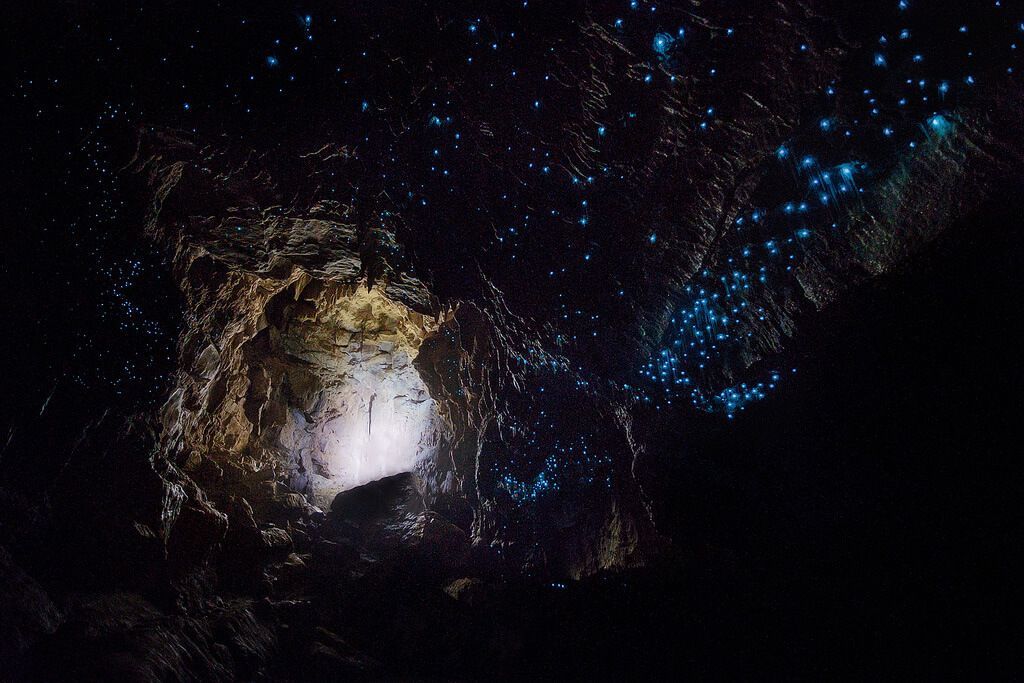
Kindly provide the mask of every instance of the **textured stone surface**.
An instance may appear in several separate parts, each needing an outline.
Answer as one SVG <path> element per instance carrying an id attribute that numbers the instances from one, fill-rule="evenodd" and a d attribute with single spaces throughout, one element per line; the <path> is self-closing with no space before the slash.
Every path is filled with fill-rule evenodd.
<path id="1" fill-rule="evenodd" d="M 178 385 L 164 411 L 164 449 L 188 471 L 210 471 L 203 463 L 231 464 L 267 477 L 263 493 L 250 492 L 254 505 L 284 485 L 322 507 L 341 489 L 380 475 L 415 469 L 428 503 L 482 542 L 523 564 L 578 576 L 606 568 L 632 566 L 661 545 L 630 469 L 645 446 L 631 423 L 646 419 L 644 403 L 612 387 L 670 338 L 673 307 L 739 247 L 731 225 L 758 192 L 774 152 L 798 122 L 797 103 L 835 77 L 846 52 L 838 48 L 795 66 L 772 47 L 800 37 L 818 18 L 799 5 L 785 12 L 758 8 L 771 44 L 743 47 L 757 63 L 726 97 L 738 111 L 709 147 L 690 126 L 697 113 L 673 91 L 665 93 L 644 154 L 636 149 L 624 182 L 651 201 L 634 207 L 617 237 L 621 262 L 581 276 L 580 289 L 608 289 L 599 279 L 616 272 L 637 294 L 596 346 L 559 319 L 545 318 L 549 303 L 514 278 L 532 275 L 493 264 L 481 250 L 475 291 L 462 290 L 440 272 L 464 269 L 469 226 L 452 228 L 461 248 L 445 252 L 445 238 L 421 252 L 418 264 L 394 256 L 395 246 L 415 240 L 387 208 L 326 200 L 318 178 L 327 166 L 342 178 L 358 172 L 357 157 L 337 154 L 321 141 L 271 160 L 248 155 L 239 163 L 231 146 L 201 146 L 187 137 L 163 132 L 145 138 L 138 164 L 149 175 L 155 198 L 148 229 L 153 238 L 172 249 L 188 312 Z M 986 93 L 991 106 L 966 105 L 957 112 L 955 132 L 926 140 L 906 157 L 876 173 L 871 191 L 843 217 L 845 228 L 809 241 L 790 275 L 760 290 L 743 323 L 747 332 L 723 357 L 702 370 L 710 393 L 757 377 L 751 370 L 780 355 L 799 324 L 852 287 L 893 269 L 985 199 L 1022 163 L 1018 142 L 1004 133 L 1021 110 L 1019 94 L 994 84 Z M 580 134 L 598 120 L 608 84 L 630 72 L 632 56 L 601 27 L 584 25 L 565 72 L 580 98 L 552 113 Z M 561 498 L 524 513 L 521 506 L 551 486 L 543 448 L 586 450 Z M 595 149 L 566 140 L 565 145 L 581 171 L 594 166 Z M 380 416 L 395 443 L 373 442 L 373 414 Z M 656 247 L 633 251 L 625 243 L 657 232 Z M 552 414 L 563 424 L 553 430 L 539 426 Z M 434 272 L 431 282 L 410 276 L 412 270 Z M 778 74 L 768 84 L 756 73 Z M 217 477 L 203 483 L 222 489 Z"/>
<path id="2" fill-rule="evenodd" d="M 63 615 L 37 581 L 15 564 L 8 551 L 0 545 L 0 602 L 4 607 L 4 614 L 0 622 L 0 662 L 8 662 L 11 667 L 21 660 L 28 648 L 41 636 L 54 633 L 61 624 Z M 8 677 L 24 673 L 16 669 L 5 673 Z"/>
<path id="3" fill-rule="evenodd" d="M 784 362 L 797 330 L 853 290 L 902 268 L 1023 175 L 1022 94 L 1002 64 L 981 66 L 937 116 L 933 80 L 894 69 L 882 98 L 926 82 L 932 99 L 901 120 L 899 135 L 883 145 L 821 136 L 834 122 L 873 121 L 860 79 L 878 39 L 833 1 L 751 2 L 662 6 L 661 15 L 690 31 L 671 57 L 617 28 L 598 3 L 568 3 L 520 34 L 524 76 L 551 85 L 544 100 L 449 49 L 470 28 L 428 3 L 341 8 L 343 25 L 387 51 L 352 88 L 332 85 L 303 103 L 318 114 L 248 137 L 146 126 L 130 169 L 144 188 L 145 238 L 169 259 L 182 304 L 183 326 L 170 393 L 154 420 L 103 418 L 58 457 L 59 466 L 3 517 L 0 577 L 5 606 L 2 655 L 42 680 L 109 678 L 156 680 L 442 676 L 452 669 L 476 678 L 523 660 L 541 629 L 522 612 L 524 600 L 557 605 L 569 579 L 599 582 L 672 554 L 643 483 L 659 479 L 647 449 L 683 458 L 695 410 L 738 411 L 766 370 Z M 857 178 L 853 200 L 825 197 L 813 231 L 785 221 L 812 183 L 846 170 Z M 730 283 L 745 292 L 719 317 L 700 299 L 731 298 Z M 763 210 L 783 227 L 744 230 Z M 802 144 L 813 155 L 806 171 L 788 156 Z M 669 356 L 690 372 L 679 386 L 663 386 L 676 371 Z M 453 126 L 434 116 L 442 104 L 458 115 Z M 721 316 L 740 332 L 714 336 Z M 707 340 L 714 354 L 682 357 Z M 690 326 L 684 316 L 700 304 L 703 318 Z"/>

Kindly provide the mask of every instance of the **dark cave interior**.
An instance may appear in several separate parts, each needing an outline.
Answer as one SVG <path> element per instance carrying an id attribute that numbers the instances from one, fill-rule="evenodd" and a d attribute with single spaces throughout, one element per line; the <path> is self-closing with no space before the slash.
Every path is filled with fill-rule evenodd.
<path id="1" fill-rule="evenodd" d="M 392 666 L 422 676 L 489 677 L 499 660 L 507 677 L 656 678 L 676 670 L 701 675 L 826 675 L 869 677 L 882 670 L 908 674 L 997 675 L 1016 660 L 1020 629 L 1007 592 L 1020 568 L 1015 549 L 1024 521 L 1019 508 L 1020 463 L 1014 456 L 1016 405 L 1011 398 L 1021 381 L 1013 330 L 1018 314 L 991 293 L 1021 291 L 1019 202 L 989 204 L 970 219 L 986 239 L 953 239 L 939 245 L 908 268 L 842 304 L 793 345 L 802 370 L 777 401 L 764 403 L 727 428 L 714 419 L 694 426 L 685 459 L 669 441 L 656 453 L 658 480 L 647 482 L 659 524 L 686 540 L 682 560 L 617 574 L 603 574 L 559 587 L 516 579 L 471 607 L 439 614 L 417 576 L 390 577 L 390 589 L 350 597 L 349 608 L 362 615 L 348 637 L 377 657 L 393 656 Z M 106 547 L 90 542 L 78 547 L 21 549 L 52 584 L 106 585 L 60 561 L 71 551 L 93 563 Z M 77 418 L 79 395 L 56 399 L 43 430 Z M 410 643 L 396 628 L 397 615 L 423 622 Z M 53 650 L 56 663 L 81 654 Z M 494 637 L 508 641 L 497 652 Z M 949 310 L 958 311 L 951 331 Z"/>
<path id="2" fill-rule="evenodd" d="M 0 428 L 0 680 L 658 680 L 670 678 L 1016 678 L 1023 669 L 1018 547 L 1024 531 L 1018 435 L 1024 206 L 1018 42 L 1024 41 L 1024 6 L 806 0 L 767 3 L 579 2 L 314 4 L 263 7 L 232 2 L 11 8 L 9 27 L 13 150 L 5 174 L 3 389 Z"/>

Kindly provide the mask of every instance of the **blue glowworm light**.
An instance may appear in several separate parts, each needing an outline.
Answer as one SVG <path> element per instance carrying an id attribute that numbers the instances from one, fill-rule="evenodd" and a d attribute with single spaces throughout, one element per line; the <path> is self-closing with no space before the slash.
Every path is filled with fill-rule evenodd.
<path id="1" fill-rule="evenodd" d="M 941 114 L 936 114 L 928 118 L 927 125 L 929 130 L 940 137 L 945 135 L 952 131 L 953 125 L 951 121 Z"/>
<path id="2" fill-rule="evenodd" d="M 654 52 L 662 56 L 668 53 L 675 39 L 668 33 L 661 32 L 655 35 L 652 41 L 651 47 Z"/>

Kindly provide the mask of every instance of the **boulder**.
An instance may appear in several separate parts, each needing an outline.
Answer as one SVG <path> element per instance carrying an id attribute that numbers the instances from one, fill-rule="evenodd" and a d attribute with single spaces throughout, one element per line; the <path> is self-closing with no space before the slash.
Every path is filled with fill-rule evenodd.
<path id="1" fill-rule="evenodd" d="M 383 523 L 388 517 L 396 517 L 404 513 L 417 513 L 423 509 L 423 502 L 417 479 L 412 473 L 402 473 L 368 483 L 337 494 L 331 504 L 329 518 L 332 522 L 346 522 L 360 526 Z"/>

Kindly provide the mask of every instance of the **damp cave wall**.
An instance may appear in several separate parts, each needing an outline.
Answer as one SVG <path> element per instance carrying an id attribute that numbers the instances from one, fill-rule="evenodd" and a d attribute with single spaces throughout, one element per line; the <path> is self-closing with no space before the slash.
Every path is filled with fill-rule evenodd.
<path id="1" fill-rule="evenodd" d="M 369 299 L 390 310 L 415 341 L 413 367 L 431 396 L 428 454 L 415 466 L 427 504 L 470 533 L 477 545 L 517 566 L 542 574 L 582 576 L 598 570 L 635 565 L 664 542 L 654 532 L 628 470 L 634 444 L 627 439 L 628 417 L 618 406 L 595 394 L 581 404 L 575 391 L 563 392 L 565 361 L 544 353 L 526 322 L 509 312 L 499 291 L 492 289 L 490 306 L 458 301 L 441 304 L 423 284 L 398 272 L 387 272 L 370 285 L 365 266 L 374 259 L 361 252 L 357 227 L 345 221 L 349 208 L 314 206 L 311 218 L 296 207 L 275 210 L 272 218 L 259 206 L 225 207 L 250 180 L 209 172 L 210 159 L 167 162 L 157 154 L 140 166 L 156 190 L 148 231 L 159 242 L 176 245 L 174 264 L 189 314 L 179 347 L 181 365 L 173 392 L 162 410 L 162 451 L 220 502 L 242 496 L 258 515 L 265 508 L 269 516 L 282 495 L 303 514 L 316 514 L 311 502 L 325 508 L 337 487 L 313 485 L 325 474 L 323 444 L 297 443 L 295 435 L 318 429 L 317 402 L 330 393 L 323 369 L 345 355 L 354 335 L 366 333 L 329 322 L 333 311 L 359 307 Z M 579 492 L 525 506 L 540 490 L 511 491 L 503 475 L 519 450 L 533 449 L 538 415 L 571 406 L 575 430 L 598 440 L 603 475 L 584 472 Z M 551 380 L 548 402 L 539 405 L 525 390 Z M 393 370 L 394 358 L 389 351 L 384 362 Z M 196 152 L 186 143 L 176 151 Z"/>
<path id="2" fill-rule="evenodd" d="M 989 353 L 993 349 L 965 331 L 962 348 L 991 362 L 991 368 L 961 356 L 959 377 L 931 384 L 936 400 L 914 405 L 909 424 L 893 417 L 909 407 L 898 402 L 890 408 L 882 395 L 876 408 L 878 419 L 894 420 L 893 432 L 935 429 L 935 414 L 946 418 L 942 425 L 967 425 L 955 433 L 960 458 L 938 457 L 950 430 L 937 429 L 929 446 L 914 451 L 910 467 L 900 470 L 899 448 L 886 453 L 871 442 L 868 457 L 895 456 L 894 472 L 877 465 L 878 479 L 846 488 L 850 469 L 857 470 L 865 461 L 842 453 L 833 460 L 828 407 L 836 405 L 832 419 L 844 420 L 852 433 L 876 432 L 853 415 L 859 405 L 818 401 L 819 395 L 799 384 L 824 421 L 811 445 L 787 441 L 767 427 L 762 432 L 748 424 L 731 437 L 722 437 L 720 415 L 696 419 L 682 411 L 652 412 L 589 398 L 569 390 L 540 411 L 558 405 L 573 416 L 566 426 L 605 434 L 607 449 L 631 460 L 659 529 L 711 561 L 694 583 L 700 592 L 717 578 L 720 590 L 679 606 L 690 608 L 706 600 L 703 613 L 727 633 L 734 623 L 727 617 L 746 616 L 745 597 L 784 614 L 788 600 L 803 598 L 805 603 L 826 605 L 824 619 L 835 618 L 829 601 L 820 601 L 831 576 L 850 587 L 837 611 L 854 616 L 865 624 L 864 631 L 850 627 L 851 636 L 907 636 L 914 621 L 915 606 L 928 622 L 938 614 L 949 643 L 964 644 L 959 609 L 982 615 L 987 601 L 1000 602 L 999 586 L 1007 583 L 1017 491 L 1006 491 L 1014 468 L 990 460 L 997 437 L 1013 437 L 1014 384 L 1001 383 L 1007 367 L 1015 367 L 1016 349 L 1002 348 L 997 360 Z M 293 276 L 295 262 L 313 277 L 349 281 L 364 277 L 424 311 L 444 309 L 438 302 L 477 299 L 459 307 L 449 335 L 432 337 L 425 347 L 444 346 L 440 359 L 462 358 L 460 369 L 489 401 L 451 410 L 463 423 L 456 459 L 464 463 L 475 504 L 483 511 L 477 518 L 478 538 L 498 541 L 499 547 L 535 548 L 535 540 L 523 541 L 531 524 L 560 532 L 561 548 L 588 533 L 590 538 L 606 538 L 599 513 L 589 528 L 574 523 L 571 504 L 561 511 L 549 495 L 521 508 L 474 492 L 501 492 L 507 483 L 487 466 L 510 460 L 528 445 L 532 408 L 542 404 L 534 392 L 572 383 L 564 375 L 505 371 L 524 362 L 538 366 L 551 362 L 550 356 L 541 361 L 516 348 L 523 340 L 542 338 L 545 321 L 521 325 L 516 318 L 544 303 L 550 292 L 515 287 L 521 272 L 496 267 L 498 259 L 478 258 L 471 230 L 443 224 L 440 229 L 455 232 L 449 240 L 434 239 L 434 232 L 402 240 L 416 246 L 415 259 L 454 266 L 437 268 L 435 273 L 416 269 L 422 288 L 401 277 L 384 277 L 394 256 L 388 231 L 366 229 L 385 217 L 373 188 L 358 195 L 360 208 L 347 214 L 344 204 L 321 200 L 328 198 L 322 179 L 337 168 L 334 161 L 352 156 L 351 150 L 332 147 L 317 156 L 321 141 L 330 138 L 321 128 L 292 136 L 275 147 L 276 125 L 238 145 L 231 138 L 160 131 L 158 143 L 141 150 L 147 171 L 153 170 L 154 220 L 149 224 L 156 241 L 180 266 L 173 277 L 185 281 L 181 270 L 206 250 L 213 255 L 194 275 L 204 282 L 184 308 L 189 330 L 202 330 L 194 345 L 183 346 L 181 373 L 195 372 L 194 360 L 237 319 L 238 312 L 218 310 L 216 278 L 256 273 L 241 290 L 264 278 L 279 284 Z M 724 253 L 717 246 L 741 205 L 773 197 L 762 173 L 795 132 L 818 129 L 819 88 L 861 56 L 868 69 L 876 15 L 859 4 L 848 13 L 856 18 L 832 18 L 829 3 L 788 3 L 785 7 L 751 3 L 730 5 L 749 17 L 736 25 L 754 39 L 731 49 L 726 61 L 739 66 L 729 96 L 716 102 L 721 112 L 736 112 L 737 103 L 748 104 L 733 122 L 710 121 L 728 128 L 729 136 L 691 153 L 691 147 L 711 138 L 697 132 L 705 110 L 700 97 L 720 86 L 689 88 L 690 96 L 673 96 L 667 101 L 653 88 L 644 89 L 638 66 L 649 47 L 647 38 L 632 44 L 565 11 L 566 23 L 547 37 L 569 36 L 559 43 L 568 48 L 561 75 L 580 70 L 591 75 L 586 87 L 545 102 L 550 129 L 568 131 L 557 143 L 577 152 L 577 170 L 599 169 L 595 142 L 602 112 L 618 112 L 624 105 L 609 95 L 624 80 L 636 87 L 630 92 L 645 122 L 634 140 L 658 142 L 635 152 L 644 173 L 634 174 L 627 161 L 629 202 L 615 203 L 615 192 L 596 214 L 611 216 L 610 225 L 620 231 L 610 244 L 622 263 L 633 265 L 618 279 L 582 275 L 574 294 L 589 304 L 624 284 L 637 283 L 622 307 L 605 319 L 618 337 L 609 341 L 605 336 L 583 351 L 557 338 L 559 332 L 572 333 L 555 322 L 556 329 L 543 341 L 572 358 L 571 366 L 587 365 L 617 370 L 636 366 L 622 360 L 655 350 L 676 308 L 676 296 L 702 264 L 714 268 Z M 124 429 L 107 421 L 81 437 L 62 389 L 39 418 L 17 433 L 16 448 L 4 451 L 4 480 L 19 492 L 4 491 L 3 545 L 49 587 L 58 601 L 62 586 L 86 586 L 100 591 L 148 587 L 140 574 L 200 564 L 215 554 L 211 551 L 251 521 L 232 508 L 231 494 L 258 501 L 260 494 L 289 502 L 304 515 L 306 502 L 294 497 L 286 478 L 253 462 L 252 477 L 231 468 L 208 468 L 202 460 L 168 462 L 144 429 Z M 947 120 L 954 124 L 953 133 L 905 155 L 880 192 L 855 218 L 855 238 L 818 247 L 812 259 L 801 266 L 800 287 L 773 287 L 781 324 L 759 328 L 760 348 L 745 349 L 739 360 L 724 370 L 723 379 L 742 378 L 747 362 L 772 362 L 791 334 L 850 294 L 850 283 L 869 286 L 884 270 L 920 267 L 914 252 L 951 229 L 980 243 L 974 258 L 983 265 L 988 247 L 988 240 L 1000 226 L 1014 225 L 1014 212 L 976 221 L 972 208 L 1019 191 L 1020 157 L 1018 83 L 1000 69 L 979 67 L 973 99 L 942 104 Z M 961 262 L 957 252 L 941 262 L 932 278 L 967 278 L 972 286 L 932 288 L 926 278 L 903 305 L 925 302 L 933 290 L 939 298 L 969 292 L 964 300 L 953 296 L 948 299 L 971 307 L 971 296 L 984 298 L 984 306 L 972 307 L 968 325 L 998 336 L 1013 324 L 1000 317 L 1002 293 L 1016 290 L 1013 277 L 987 279 L 953 266 Z M 561 565 L 583 574 L 614 564 L 602 561 L 601 545 L 617 547 L 597 540 Z M 442 382 L 440 368 L 423 369 L 436 376 L 430 385 L 453 403 L 469 405 L 458 389 L 469 384 L 458 377 Z M 515 552 L 509 555 L 527 567 L 558 565 L 558 544 L 549 541 L 545 552 Z M 893 581 L 857 572 L 864 556 L 894 558 Z M 783 421 L 799 436 L 804 419 L 784 406 L 756 412 L 753 420 Z M 57 628 L 60 612 L 44 593 L 26 590 L 38 598 L 42 632 Z M 846 503 L 879 495 L 871 489 L 877 483 L 887 496 L 877 512 L 858 518 Z M 985 391 L 963 404 L 941 399 L 950 386 L 967 390 L 968 397 L 976 386 L 969 379 L 980 371 Z M 973 594 L 960 590 L 973 565 L 985 570 L 988 589 Z M 473 111 L 470 130 L 503 130 L 492 112 Z M 742 448 L 740 439 L 754 435 L 771 440 L 773 457 Z M 804 663 L 820 644 L 816 632 L 802 640 L 792 662 Z M 936 340 L 943 338 L 943 321 L 957 315 L 943 310 L 943 301 L 931 308 Z M 472 506 L 453 509 L 445 515 L 470 529 L 475 519 Z M 727 655 L 743 662 L 754 638 L 736 638 Z M 980 540 L 980 553 L 956 554 L 956 538 Z M 890 597 L 900 608 L 896 615 L 864 605 L 866 595 L 882 605 Z M 930 16 L 955 20 L 960 7 L 930 6 Z M 870 361 L 853 373 L 869 389 L 876 366 Z M 749 564 L 735 561 L 735 528 L 748 530 L 740 542 Z M 779 625 L 771 619 L 750 621 L 753 637 Z M 857 89 L 842 93 L 839 115 L 850 111 Z M 501 133 L 490 146 L 485 138 L 482 157 L 494 157 L 501 148 Z M 870 339 L 864 345 L 901 348 L 899 339 Z M 204 402 L 221 391 L 195 392 L 195 410 L 203 410 Z M 805 63 L 792 57 L 803 39 L 811 46 Z M 92 541 L 102 529 L 110 547 L 119 548 L 117 556 Z M 879 308 L 872 302 L 859 312 L 872 325 Z M 544 246 L 561 260 L 561 233 Z M 829 520 L 853 520 L 834 526 L 816 526 L 824 508 Z M 200 464 L 192 473 L 206 488 L 199 488 L 179 467 Z M 731 595 L 731 578 L 742 575 L 742 596 Z M 1014 271 L 1013 260 L 994 259 L 1001 273 Z M 762 62 L 750 56 L 759 39 L 766 46 Z M 484 104 L 496 101 L 495 110 L 514 111 L 507 100 L 478 100 Z M 798 585 L 801 570 L 818 578 L 807 587 Z M 153 598 L 169 608 L 179 596 L 161 594 Z M 651 233 L 657 235 L 652 259 L 644 255 Z M 787 448 L 806 458 L 797 465 L 786 459 Z M 926 489 L 927 505 L 914 508 L 915 495 Z M 431 23 L 412 13 L 408 22 L 418 28 Z M 175 378 L 176 383 L 204 386 L 203 379 Z M 196 443 L 222 437 L 197 430 Z M 33 508 L 39 491 L 52 509 Z M 762 511 L 752 523 L 742 511 L 752 507 Z M 512 398 L 519 384 L 528 396 L 519 403 Z M 818 542 L 835 555 L 823 563 Z M 859 533 L 851 551 L 845 544 L 849 532 Z M 580 404 L 587 406 L 588 419 L 576 419 Z M 979 414 L 999 416 L 998 425 L 978 418 Z M 879 383 L 895 394 L 904 389 L 898 384 Z M 38 551 L 41 533 L 53 550 Z M 183 197 L 162 202 L 185 184 Z M 444 206 L 464 217 L 466 205 Z M 256 512 L 277 516 L 281 511 L 269 506 Z M 785 560 L 794 549 L 800 561 L 788 565 Z M 38 264 L 54 257 L 49 253 L 34 255 Z M 60 309 L 59 297 L 39 297 Z M 885 319 L 903 319 L 898 306 Z M 485 278 L 476 278 L 474 266 L 481 263 Z M 933 350 L 934 358 L 948 363 L 949 356 Z M 871 630 L 880 618 L 891 627 Z M 927 126 L 926 111 L 913 125 Z M 828 348 L 844 352 L 843 339 Z M 915 322 L 895 336 L 915 332 Z M 601 68 L 588 70 L 594 54 Z M 725 9 L 705 8 L 730 19 Z M 519 472 L 527 482 L 536 469 Z M 699 50 L 688 54 L 698 67 Z M 801 466 L 813 470 L 810 484 Z M 45 282 L 45 277 L 26 277 L 25 281 Z M 727 163 L 719 163 L 718 154 L 729 154 Z M 7 576 L 8 556 L 0 558 Z M 92 397 L 73 394 L 85 404 Z M 272 148 L 261 156 L 253 148 Z M 623 146 L 624 157 L 637 149 Z"/>
<path id="3" fill-rule="evenodd" d="M 504 291 L 482 271 L 473 299 L 439 298 L 428 285 L 389 262 L 396 236 L 382 207 L 369 220 L 366 209 L 321 199 L 316 186 L 306 186 L 298 169 L 316 167 L 309 157 L 248 160 L 240 167 L 229 145 L 200 145 L 188 137 L 168 131 L 143 137 L 138 167 L 149 176 L 154 195 L 149 232 L 161 244 L 174 245 L 177 274 L 186 285 L 186 309 L 205 312 L 190 318 L 182 346 L 182 367 L 195 363 L 208 349 L 245 347 L 245 337 L 256 338 L 272 296 L 280 296 L 270 315 L 287 300 L 289 311 L 316 304 L 298 299 L 306 281 L 354 290 L 369 285 L 438 326 L 428 345 L 431 368 L 418 363 L 446 432 L 431 493 L 479 542 L 515 557 L 517 565 L 560 568 L 574 575 L 637 562 L 661 545 L 633 467 L 645 441 L 634 437 L 637 419 L 660 440 L 665 428 L 643 403 L 602 387 L 603 378 L 574 364 L 583 356 L 564 356 L 557 327 L 526 318 L 520 290 Z M 849 290 L 905 262 L 990 195 L 1020 166 L 1019 141 L 1007 133 L 1021 108 L 1019 93 L 998 82 L 984 88 L 991 106 L 960 108 L 952 134 L 926 138 L 919 150 L 875 179 L 871 196 L 851 212 L 844 232 L 807 243 L 790 285 L 764 291 L 761 321 L 736 354 L 711 371 L 722 384 L 738 380 L 778 355 L 798 327 Z M 587 464 L 570 475 L 580 488 L 544 501 L 544 462 L 532 461 L 516 472 L 517 454 L 534 451 L 546 415 L 562 416 L 566 439 L 557 440 L 549 427 L 547 446 L 563 452 L 587 448 Z M 168 423 L 172 452 L 189 441 L 200 450 L 243 451 L 256 415 L 240 420 L 244 410 L 227 419 L 219 433 L 195 412 L 193 436 L 180 441 L 177 410 Z M 223 374 L 207 388 L 192 388 L 191 409 L 265 389 L 266 379 L 258 373 L 250 377 L 236 375 L 229 391 Z M 636 362 L 635 346 L 617 344 L 613 336 L 603 353 L 628 365 Z M 659 274 L 665 284 L 676 276 L 658 269 L 659 250 L 648 255 L 645 279 Z M 642 338 L 651 329 L 638 321 L 663 304 L 634 311 Z M 268 349 L 265 340 L 250 348 L 247 366 Z M 339 163 L 334 154 L 321 148 L 315 163 Z M 703 257 L 706 263 L 727 255 L 728 241 L 723 235 L 720 255 Z M 235 302 L 248 300 L 248 312 L 239 319 Z M 278 393 L 270 403 L 280 407 L 288 402 Z M 285 194 L 293 198 L 288 207 L 277 203 Z M 201 455 L 183 456 L 197 466 Z M 698 220 L 692 227 L 699 232 L 708 226 Z M 436 357 L 438 347 L 445 346 L 447 357 Z M 308 456 L 301 469 L 316 468 Z"/>
<path id="4" fill-rule="evenodd" d="M 232 286 L 244 290 L 265 277 L 281 284 L 300 270 L 314 278 L 351 283 L 364 278 L 429 316 L 460 301 L 459 344 L 466 356 L 459 369 L 474 380 L 483 402 L 455 411 L 463 422 L 456 458 L 464 463 L 465 493 L 481 511 L 479 525 L 493 541 L 523 524 L 543 526 L 529 511 L 501 499 L 507 483 L 497 466 L 528 446 L 535 412 L 581 405 L 580 394 L 569 391 L 546 407 L 536 396 L 519 401 L 512 394 L 533 392 L 542 386 L 582 382 L 597 387 L 606 368 L 611 376 L 633 367 L 664 338 L 681 289 L 704 267 L 720 262 L 724 232 L 743 204 L 771 191 L 761 185 L 777 150 L 802 126 L 814 126 L 815 96 L 859 50 L 849 18 L 825 19 L 826 11 L 812 3 L 796 3 L 786 8 L 744 7 L 753 34 L 778 37 L 759 48 L 747 41 L 711 58 L 758 64 L 719 106 L 738 112 L 711 146 L 696 131 L 704 110 L 696 104 L 711 83 L 697 83 L 686 95 L 650 91 L 637 99 L 645 122 L 638 132 L 640 154 L 616 161 L 634 192 L 629 202 L 610 192 L 600 210 L 638 229 L 618 230 L 609 245 L 625 269 L 612 280 L 601 274 L 582 275 L 576 291 L 583 305 L 625 283 L 635 284 L 621 308 L 608 313 L 610 336 L 566 344 L 573 330 L 556 323 L 547 289 L 516 288 L 514 270 L 500 267 L 479 252 L 470 230 L 447 225 L 452 239 L 436 240 L 429 231 L 408 230 L 370 188 L 350 203 L 328 198 L 324 179 L 329 171 L 349 180 L 376 168 L 352 149 L 323 143 L 333 137 L 323 128 L 281 134 L 286 142 L 237 143 L 228 136 L 200 136 L 147 126 L 136 160 L 152 183 L 150 236 L 176 260 L 175 278 L 183 282 L 190 263 L 196 263 L 195 278 L 210 286 L 195 287 L 184 307 L 187 329 L 202 331 L 182 344 L 182 375 L 196 372 L 194 361 L 236 321 L 232 311 L 218 310 L 216 278 L 258 274 Z M 772 360 L 800 324 L 857 282 L 867 281 L 903 260 L 994 189 L 993 179 L 1016 173 L 1021 157 L 1013 131 L 1021 108 L 1011 80 L 999 77 L 976 89 L 976 103 L 951 106 L 957 131 L 889 169 L 880 193 L 854 219 L 853 237 L 819 243 L 799 269 L 798 286 L 771 289 L 773 317 L 756 331 L 756 341 L 716 371 L 721 382 L 744 378 L 745 369 Z M 647 46 L 629 45 L 595 22 L 552 24 L 538 42 L 566 34 L 576 38 L 557 62 L 560 74 L 589 73 L 588 78 L 548 105 L 554 129 L 563 130 L 579 171 L 598 168 L 594 135 L 602 112 L 620 108 L 608 86 L 621 81 L 641 88 L 637 66 Z M 569 418 L 570 427 L 585 433 L 615 425 L 606 449 L 613 454 L 613 486 L 628 492 L 630 515 L 647 516 L 630 470 L 644 447 L 645 413 L 618 395 L 609 400 L 597 391 L 588 419 Z M 195 442 L 221 449 L 220 439 L 241 443 L 246 426 L 233 422 L 222 435 L 195 430 Z M 804 40 L 839 45 L 793 63 L 785 46 Z M 221 381 L 189 398 L 189 410 L 201 410 L 229 388 Z M 408 243 L 418 278 L 402 276 L 394 246 Z M 484 131 L 502 114 L 482 101 L 471 118 Z M 551 364 L 600 371 L 551 377 L 543 369 Z M 535 480 L 537 461 L 524 464 L 511 486 Z M 500 150 L 484 135 L 477 143 L 482 158 L 494 157 Z M 579 480 L 608 481 L 591 470 L 580 473 Z M 456 397 L 461 380 L 452 381 L 444 395 Z M 524 320 L 536 306 L 546 314 L 539 320 Z M 659 236 L 652 250 L 641 251 L 652 232 Z M 755 78 L 758 73 L 782 74 L 770 82 Z M 199 464 L 178 452 L 178 464 Z M 483 273 L 465 276 L 479 264 Z M 723 162 L 718 147 L 729 150 Z"/>

